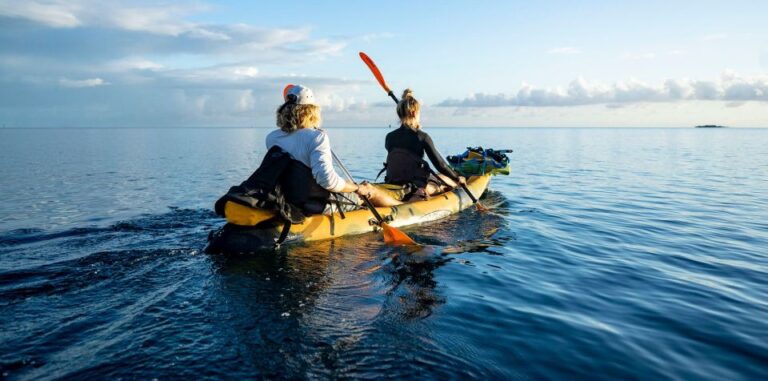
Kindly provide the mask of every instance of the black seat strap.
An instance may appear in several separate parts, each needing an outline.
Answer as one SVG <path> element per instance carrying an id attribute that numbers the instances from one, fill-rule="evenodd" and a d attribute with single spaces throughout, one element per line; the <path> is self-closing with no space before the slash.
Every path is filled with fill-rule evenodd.
<path id="1" fill-rule="evenodd" d="M 339 197 L 341 197 L 339 193 L 333 192 L 335 193 L 332 193 L 336 206 L 341 218 L 345 220 L 346 216 L 341 205 L 341 200 L 340 202 Z M 333 210 L 330 211 L 333 212 Z"/>
<path id="2" fill-rule="evenodd" d="M 274 247 L 277 250 L 286 239 L 290 231 L 291 226 L 291 222 L 286 220 L 283 225 L 283 227 L 279 237 L 278 238 L 275 242 Z"/>
<path id="3" fill-rule="evenodd" d="M 335 218 L 334 213 L 331 213 L 329 217 L 330 219 L 330 235 L 333 236 L 335 235 Z"/>
<path id="4" fill-rule="evenodd" d="M 387 167 L 387 163 L 385 161 L 383 164 L 383 168 L 379 171 L 374 181 L 378 181 L 379 177 L 386 171 Z"/>

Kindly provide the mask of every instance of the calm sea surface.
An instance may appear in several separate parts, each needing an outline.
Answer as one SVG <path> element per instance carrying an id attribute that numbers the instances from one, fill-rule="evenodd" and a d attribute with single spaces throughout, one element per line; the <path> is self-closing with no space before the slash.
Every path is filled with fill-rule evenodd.
<path id="1" fill-rule="evenodd" d="M 208 232 L 224 224 L 211 211 L 214 200 L 231 186 L 244 180 L 262 159 L 266 129 L 57 129 L 35 130 L 3 129 L 0 133 L 0 375 L 4 379 L 50 379 L 303 378 L 536 379 L 768 380 L 768 130 L 624 129 L 428 129 L 444 155 L 459 153 L 468 145 L 513 149 L 511 175 L 494 178 L 484 203 L 495 207 L 487 216 L 470 210 L 438 222 L 405 230 L 428 247 L 410 256 L 370 235 L 283 247 L 280 252 L 246 256 L 212 256 L 203 253 Z M 384 158 L 383 141 L 387 129 L 329 129 L 333 147 L 358 178 L 374 178 Z"/>

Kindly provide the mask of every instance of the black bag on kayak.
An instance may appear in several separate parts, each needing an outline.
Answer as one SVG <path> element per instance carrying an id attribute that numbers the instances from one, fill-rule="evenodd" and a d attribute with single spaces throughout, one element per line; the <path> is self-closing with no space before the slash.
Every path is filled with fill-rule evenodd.
<path id="1" fill-rule="evenodd" d="M 249 207 L 275 211 L 283 220 L 296 224 L 303 222 L 305 217 L 301 209 L 287 200 L 281 188 L 280 183 L 281 178 L 295 161 L 288 153 L 278 146 L 273 146 L 266 154 L 259 167 L 250 177 L 239 185 L 231 187 L 227 193 L 216 201 L 214 209 L 217 215 L 225 217 L 224 208 L 227 201 L 231 201 Z"/>

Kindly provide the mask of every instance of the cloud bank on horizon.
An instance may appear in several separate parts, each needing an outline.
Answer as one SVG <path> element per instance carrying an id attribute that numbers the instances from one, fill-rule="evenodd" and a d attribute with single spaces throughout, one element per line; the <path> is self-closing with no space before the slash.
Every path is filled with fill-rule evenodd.
<path id="1" fill-rule="evenodd" d="M 768 125 L 768 76 L 759 72 L 748 75 L 718 67 L 719 79 L 687 79 L 690 75 L 654 82 L 635 79 L 632 70 L 647 71 L 648 62 L 687 56 L 688 51 L 663 46 L 667 54 L 653 53 L 643 45 L 634 52 L 617 46 L 616 62 L 597 55 L 588 38 L 579 43 L 555 33 L 517 42 L 529 62 L 508 74 L 508 68 L 496 67 L 500 54 L 519 54 L 496 49 L 486 50 L 477 42 L 489 38 L 479 27 L 491 14 L 472 12 L 472 3 L 450 6 L 443 18 L 460 18 L 468 23 L 464 32 L 453 41 L 444 37 L 448 26 L 422 18 L 435 9 L 413 9 L 414 16 L 430 34 L 371 30 L 373 18 L 353 24 L 340 7 L 326 12 L 307 10 L 304 20 L 296 9 L 324 6 L 298 2 L 291 10 L 289 5 L 213 4 L 180 2 L 0 0 L 0 123 L 13 126 L 270 126 L 285 83 L 301 83 L 314 88 L 328 125 L 385 125 L 395 122 L 392 107 L 382 99 L 381 91 L 355 56 L 359 49 L 378 52 L 395 78 L 412 81 L 426 105 L 424 119 L 434 125 L 517 125 L 618 124 L 623 117 L 636 123 L 648 110 L 615 115 L 614 109 L 651 107 L 655 104 L 683 104 L 693 112 L 707 106 L 706 116 L 722 115 L 722 120 L 749 125 Z M 608 77 L 589 82 L 581 76 L 564 86 L 567 79 L 551 75 L 569 68 L 589 67 L 601 59 Z M 731 38 L 728 33 L 711 33 L 698 36 L 699 44 L 715 44 Z M 455 63 L 440 61 L 441 52 L 465 45 L 471 54 L 453 54 Z M 407 59 L 402 59 L 402 44 L 421 47 Z M 401 20 L 392 30 L 405 30 L 417 28 L 411 20 Z M 512 20 L 503 26 L 509 36 L 520 32 Z M 668 115 L 669 124 L 691 123 L 679 115 Z M 273 15 L 291 14 L 287 24 L 275 24 Z M 511 92 L 504 90 L 516 77 L 523 86 Z M 768 68 L 768 44 L 764 44 L 760 57 Z M 376 9 L 384 14 L 401 15 L 397 9 Z M 585 110 L 585 106 L 603 105 L 603 111 Z M 744 105 L 738 119 L 729 110 Z M 463 112 L 472 109 L 497 109 L 493 112 Z M 520 112 L 521 108 L 542 109 L 534 112 Z M 350 9 L 351 14 L 365 14 L 359 9 Z M 498 2 L 496 8 L 508 6 L 508 2 Z M 542 29 L 553 29 L 542 20 Z M 474 64 L 466 73 L 458 70 Z M 471 94 L 463 98 L 455 94 Z"/>
<path id="2" fill-rule="evenodd" d="M 581 77 L 573 81 L 565 88 L 537 88 L 526 83 L 514 95 L 475 93 L 463 99 L 448 99 L 436 104 L 440 107 L 506 107 L 515 106 L 548 107 L 578 106 L 600 104 L 616 107 L 623 104 L 649 102 L 672 102 L 692 100 L 711 101 L 728 101 L 732 107 L 748 101 L 768 101 L 768 76 L 745 78 L 731 72 L 724 72 L 719 81 L 680 79 L 669 79 L 660 85 L 654 85 L 635 80 L 614 83 L 609 85 L 587 81 Z"/>

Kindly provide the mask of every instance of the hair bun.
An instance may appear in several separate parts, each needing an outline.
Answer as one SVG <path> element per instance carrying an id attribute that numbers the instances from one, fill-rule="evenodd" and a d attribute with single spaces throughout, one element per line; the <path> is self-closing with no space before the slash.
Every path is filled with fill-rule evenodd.
<path id="1" fill-rule="evenodd" d="M 403 91 L 401 99 L 402 97 L 403 99 L 407 98 L 413 98 L 413 91 L 409 88 L 407 88 Z"/>

